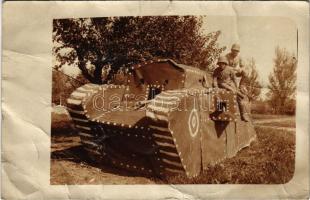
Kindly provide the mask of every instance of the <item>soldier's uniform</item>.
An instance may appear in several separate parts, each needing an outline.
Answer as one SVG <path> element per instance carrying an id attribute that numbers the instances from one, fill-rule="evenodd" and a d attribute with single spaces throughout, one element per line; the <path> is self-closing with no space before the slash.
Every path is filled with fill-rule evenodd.
<path id="1" fill-rule="evenodd" d="M 232 51 L 236 51 L 239 52 L 240 50 L 240 45 L 236 44 L 233 44 L 231 49 L 231 52 L 225 55 L 227 56 L 225 56 L 227 59 L 229 67 L 230 65 L 235 71 L 237 77 L 241 76 L 241 70 L 244 66 L 242 59 L 239 55 L 233 55 L 233 53 Z"/>
<path id="2" fill-rule="evenodd" d="M 242 95 L 239 91 L 237 85 L 236 77 L 235 72 L 233 68 L 227 65 L 229 63 L 228 62 L 226 57 L 220 57 L 218 61 L 218 64 L 222 63 L 226 64 L 225 68 L 220 67 L 216 68 L 213 73 L 213 86 L 216 87 L 223 88 L 233 92 L 233 93 L 237 94 L 237 100 L 239 107 L 241 118 L 241 119 L 245 121 L 249 121 L 248 113 L 247 110 L 246 105 L 247 107 L 246 101 L 247 103 L 247 97 Z"/>
<path id="3" fill-rule="evenodd" d="M 239 85 L 239 90 L 243 95 L 244 93 L 244 97 L 241 101 L 242 107 L 241 105 L 240 109 L 245 109 L 240 112 L 244 113 L 244 116 L 247 118 L 251 111 L 250 105 L 250 101 L 249 100 L 247 87 L 250 81 L 249 78 L 250 69 L 246 67 L 245 67 L 241 70 L 240 74 L 241 78 Z"/>
<path id="4" fill-rule="evenodd" d="M 244 66 L 242 59 L 239 55 L 235 57 L 233 56 L 231 52 L 227 54 L 226 53 L 226 57 L 228 61 L 229 65 L 230 66 L 234 68 L 239 68 L 237 67 L 243 68 Z"/>
<path id="5" fill-rule="evenodd" d="M 229 66 L 227 66 L 223 69 L 222 69 L 219 67 L 214 70 L 213 74 L 213 78 L 217 80 L 214 82 L 214 86 L 217 87 L 224 88 L 232 91 L 235 92 L 237 91 L 236 79 L 234 70 Z"/>

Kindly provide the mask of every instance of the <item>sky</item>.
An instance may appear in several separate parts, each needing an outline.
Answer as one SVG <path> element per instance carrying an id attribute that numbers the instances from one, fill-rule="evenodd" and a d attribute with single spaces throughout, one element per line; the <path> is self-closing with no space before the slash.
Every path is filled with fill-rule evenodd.
<path id="1" fill-rule="evenodd" d="M 220 30 L 221 34 L 219 37 L 218 42 L 220 46 L 226 46 L 227 48 L 224 54 L 229 53 L 232 43 L 239 43 L 241 47 L 240 52 L 241 57 L 244 59 L 255 58 L 257 70 L 259 74 L 259 79 L 263 86 L 266 87 L 268 83 L 268 77 L 272 70 L 274 65 L 273 60 L 275 56 L 275 50 L 276 46 L 287 49 L 288 51 L 297 55 L 297 30 L 295 24 L 291 21 L 285 18 L 275 17 L 238 17 L 236 16 L 232 17 L 208 16 L 204 17 L 203 28 L 206 33 L 210 32 Z"/>

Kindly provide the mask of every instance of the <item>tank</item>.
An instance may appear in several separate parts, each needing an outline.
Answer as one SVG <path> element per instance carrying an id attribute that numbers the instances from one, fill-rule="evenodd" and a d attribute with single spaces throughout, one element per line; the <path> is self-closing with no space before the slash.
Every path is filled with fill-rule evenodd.
<path id="1" fill-rule="evenodd" d="M 251 121 L 247 122 L 241 120 L 235 94 L 223 89 L 211 88 L 212 75 L 200 69 L 180 64 L 168 59 L 163 59 L 134 65 L 126 75 L 117 75 L 112 84 L 97 85 L 93 84 L 86 84 L 76 89 L 67 100 L 69 112 L 78 130 L 81 141 L 90 158 L 101 164 L 107 163 L 115 167 L 142 174 L 153 176 L 165 177 L 183 174 L 189 177 L 194 177 L 200 174 L 208 165 L 212 165 L 226 158 L 233 157 L 241 149 L 249 145 L 257 137 Z"/>

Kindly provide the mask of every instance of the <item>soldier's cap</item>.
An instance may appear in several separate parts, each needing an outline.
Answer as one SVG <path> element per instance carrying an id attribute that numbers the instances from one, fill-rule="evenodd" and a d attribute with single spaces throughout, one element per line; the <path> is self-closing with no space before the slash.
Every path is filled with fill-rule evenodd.
<path id="1" fill-rule="evenodd" d="M 240 51 L 240 45 L 235 43 L 234 45 L 233 43 L 231 50 L 232 50 Z"/>
<path id="2" fill-rule="evenodd" d="M 228 61 L 226 57 L 224 56 L 220 56 L 218 60 L 217 64 L 222 63 L 224 63 L 228 65 Z"/>

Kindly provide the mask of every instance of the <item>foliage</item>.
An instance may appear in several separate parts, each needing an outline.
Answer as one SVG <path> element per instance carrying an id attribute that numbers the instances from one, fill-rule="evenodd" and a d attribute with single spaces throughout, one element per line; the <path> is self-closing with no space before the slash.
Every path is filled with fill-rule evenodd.
<path id="1" fill-rule="evenodd" d="M 77 76 L 76 80 L 69 76 L 65 75 L 62 71 L 58 70 L 53 70 L 52 75 L 52 103 L 56 104 L 57 105 L 66 105 L 66 100 L 75 89 L 80 86 L 88 82 L 87 81 L 82 75 Z"/>
<path id="2" fill-rule="evenodd" d="M 270 104 L 264 100 L 256 100 L 251 102 L 251 112 L 253 117 L 253 114 L 272 114 L 271 109 L 272 111 Z"/>
<path id="3" fill-rule="evenodd" d="M 160 17 L 149 16 L 145 17 L 120 17 L 98 18 L 59 19 L 53 20 L 53 41 L 55 45 L 53 51 L 59 64 L 55 67 L 59 68 L 63 65 L 76 63 L 85 78 L 94 83 L 103 83 L 110 79 L 120 68 L 129 68 L 134 64 L 147 60 L 159 58 L 169 58 L 181 63 L 197 67 L 206 68 L 210 66 L 224 49 L 218 47 L 217 40 L 220 34 L 219 31 L 206 34 L 202 31 L 202 18 L 191 16 L 164 16 Z M 103 80 L 101 71 L 105 68 L 110 68 L 107 78 Z"/>
<path id="4" fill-rule="evenodd" d="M 297 61 L 293 54 L 289 53 L 285 48 L 281 48 L 277 47 L 275 51 L 274 67 L 273 71 L 269 77 L 269 83 L 268 87 L 269 89 L 268 96 L 269 102 L 273 109 L 274 109 L 274 113 L 285 113 L 289 112 L 290 113 L 295 112 L 295 106 L 296 84 L 296 75 Z"/>

